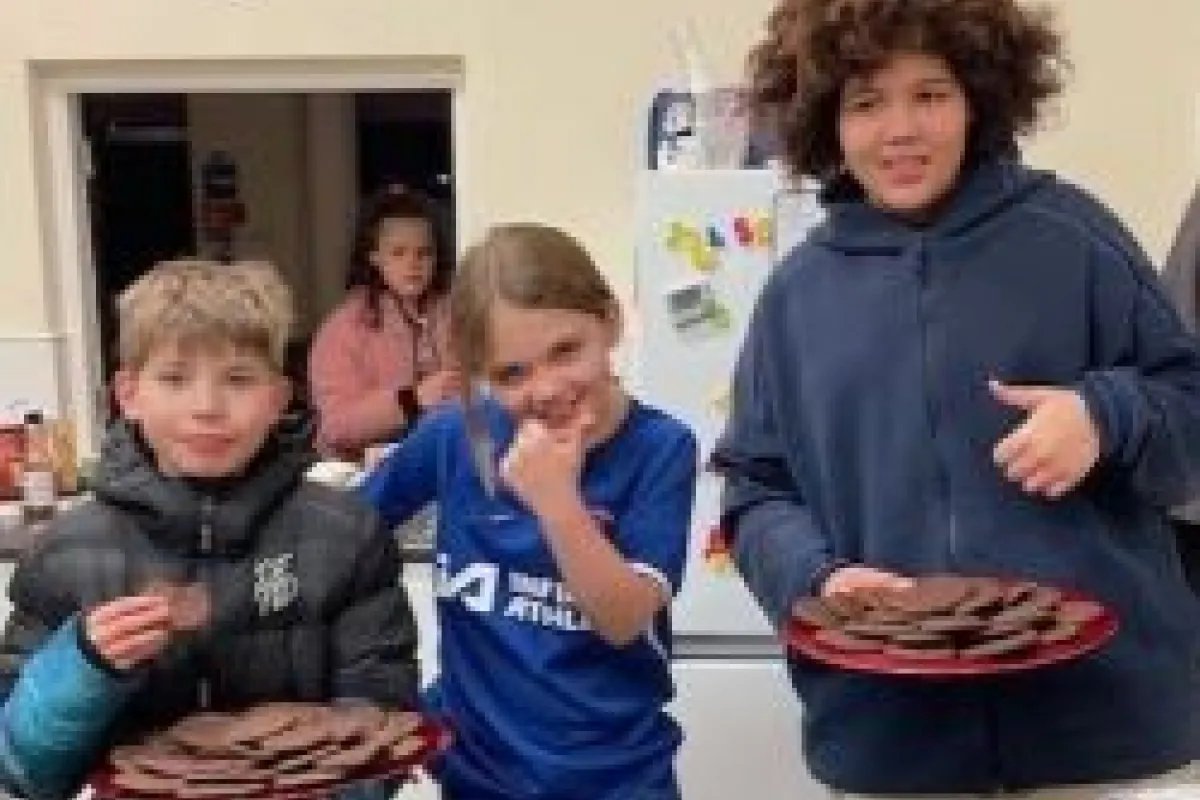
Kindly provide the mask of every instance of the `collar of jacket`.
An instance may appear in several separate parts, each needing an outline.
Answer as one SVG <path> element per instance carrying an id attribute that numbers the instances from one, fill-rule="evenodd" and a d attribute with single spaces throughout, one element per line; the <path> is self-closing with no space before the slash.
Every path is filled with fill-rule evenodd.
<path id="1" fill-rule="evenodd" d="M 192 481 L 164 477 L 155 466 L 152 454 L 133 423 L 118 420 L 106 432 L 95 488 L 97 499 L 130 511 L 145 520 L 155 541 L 176 552 L 189 553 L 199 550 L 201 524 L 209 524 L 213 553 L 237 553 L 251 549 L 262 521 L 289 495 L 314 460 L 308 426 L 282 422 L 243 473 L 239 477 L 215 481 Z"/>
<path id="2" fill-rule="evenodd" d="M 828 214 L 826 222 L 813 233 L 813 242 L 828 248 L 849 253 L 877 252 L 892 253 L 904 251 L 920 238 L 953 238 L 967 233 L 1022 199 L 1052 177 L 1049 173 L 1033 170 L 1014 160 L 996 159 L 978 163 L 963 174 L 942 208 L 928 224 L 920 226 L 904 221 L 869 204 L 857 183 L 844 177 L 833 180 L 821 194 Z"/>

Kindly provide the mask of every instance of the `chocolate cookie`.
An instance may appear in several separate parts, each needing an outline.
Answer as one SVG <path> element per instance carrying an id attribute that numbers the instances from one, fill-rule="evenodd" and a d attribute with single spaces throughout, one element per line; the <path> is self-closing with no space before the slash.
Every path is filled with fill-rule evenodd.
<path id="1" fill-rule="evenodd" d="M 1055 644 L 1069 641 L 1078 636 L 1079 628 L 1077 624 L 1060 620 L 1051 627 L 1038 632 L 1039 641 L 1044 644 Z"/>
<path id="2" fill-rule="evenodd" d="M 226 735 L 230 742 L 245 744 L 256 743 L 284 733 L 301 724 L 312 712 L 293 705 L 268 705 L 257 708 L 253 713 L 243 713 L 230 724 Z"/>
<path id="3" fill-rule="evenodd" d="M 1039 640 L 1038 634 L 1029 630 L 1023 630 L 1010 635 L 964 648 L 962 652 L 965 656 L 980 657 L 1000 657 L 1014 655 L 1024 651 L 1037 644 Z"/>
<path id="4" fill-rule="evenodd" d="M 332 771 L 310 771 L 277 776 L 273 782 L 274 788 L 281 789 L 314 787 L 338 782 L 344 778 L 343 773 Z"/>
<path id="5" fill-rule="evenodd" d="M 987 625 L 977 617 L 967 616 L 940 616 L 919 620 L 914 624 L 917 629 L 929 633 L 950 635 L 955 634 L 968 634 L 977 632 Z"/>
<path id="6" fill-rule="evenodd" d="M 152 774 L 129 768 L 118 768 L 113 773 L 111 779 L 115 786 L 138 794 L 153 794 L 172 795 L 183 783 L 183 779 Z"/>
<path id="7" fill-rule="evenodd" d="M 956 653 L 955 648 L 942 646 L 937 647 L 919 648 L 897 645 L 892 645 L 884 649 L 885 653 L 896 658 L 916 661 L 935 660 L 941 660 L 955 657 Z"/>
<path id="8" fill-rule="evenodd" d="M 806 597 L 796 601 L 792 609 L 792 615 L 799 620 L 815 627 L 837 627 L 841 621 L 838 615 L 831 611 L 824 601 L 820 598 L 814 597 Z"/>
<path id="9" fill-rule="evenodd" d="M 942 575 L 924 576 L 915 582 L 912 588 L 900 594 L 909 596 L 913 607 L 921 611 L 923 616 L 951 613 L 963 602 L 969 598 L 973 591 L 973 585 L 970 579 L 956 576 Z"/>
<path id="10" fill-rule="evenodd" d="M 1084 600 L 1075 600 L 1073 601 L 1065 601 L 1060 604 L 1058 611 L 1058 620 L 1063 623 L 1078 625 L 1083 625 L 1093 621 L 1103 616 L 1104 610 L 1098 603 Z"/>
<path id="11" fill-rule="evenodd" d="M 868 607 L 861 598 L 849 593 L 838 593 L 821 597 L 821 602 L 829 612 L 841 621 L 849 621 L 861 618 Z"/>
<path id="12" fill-rule="evenodd" d="M 425 746 L 425 742 L 421 737 L 413 735 L 409 735 L 392 745 L 389 751 L 389 756 L 392 761 L 405 762 L 420 752 Z"/>
<path id="13" fill-rule="evenodd" d="M 956 609 L 956 616 L 973 616 L 978 617 L 992 613 L 1000 609 L 1006 602 L 1006 593 L 998 581 L 986 578 L 975 579 L 973 591 L 970 596 L 962 601 Z"/>
<path id="14" fill-rule="evenodd" d="M 841 628 L 846 634 L 860 638 L 889 641 L 912 630 L 911 625 L 906 623 L 865 621 L 863 622 L 848 622 Z"/>
<path id="15" fill-rule="evenodd" d="M 332 753 L 321 760 L 320 766 L 325 769 L 352 771 L 370 763 L 388 748 L 389 744 L 386 744 L 377 737 L 372 736 L 361 742 Z"/>
<path id="16" fill-rule="evenodd" d="M 868 652 L 881 650 L 881 642 L 868 640 L 849 635 L 837 629 L 821 629 L 814 634 L 814 638 L 819 642 L 835 649 L 851 652 Z"/>
<path id="17" fill-rule="evenodd" d="M 308 752 L 327 744 L 331 741 L 331 737 L 326 726 L 315 720 L 306 720 L 304 724 L 299 724 L 274 735 L 257 740 L 258 747 L 262 752 L 283 755 Z"/>
<path id="18" fill-rule="evenodd" d="M 189 781 L 185 781 L 173 791 L 173 795 L 184 800 L 200 800 L 206 798 L 244 798 L 263 793 L 267 788 L 267 784 L 250 782 L 240 783 L 197 783 Z"/>

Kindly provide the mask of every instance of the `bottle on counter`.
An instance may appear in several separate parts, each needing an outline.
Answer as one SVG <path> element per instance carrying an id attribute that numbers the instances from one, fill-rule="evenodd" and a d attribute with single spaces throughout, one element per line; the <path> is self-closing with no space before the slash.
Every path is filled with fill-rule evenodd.
<path id="1" fill-rule="evenodd" d="M 50 432 L 41 411 L 30 411 L 24 415 L 25 447 L 21 484 L 22 489 L 21 504 L 22 522 L 28 526 L 46 522 L 53 518 L 56 508 L 55 478 Z"/>

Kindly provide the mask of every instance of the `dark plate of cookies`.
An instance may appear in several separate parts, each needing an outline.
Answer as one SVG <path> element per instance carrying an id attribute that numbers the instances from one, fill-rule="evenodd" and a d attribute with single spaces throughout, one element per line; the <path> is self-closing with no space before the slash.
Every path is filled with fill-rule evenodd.
<path id="1" fill-rule="evenodd" d="M 791 653 L 844 669 L 882 674 L 933 677 L 967 677 L 1028 670 L 1075 659 L 1099 648 L 1115 634 L 1118 624 L 1115 615 L 1101 603 L 1082 593 L 1018 579 L 936 575 L 915 578 L 911 588 L 896 590 L 872 589 L 796 601 L 787 631 L 787 643 Z"/>
<path id="2" fill-rule="evenodd" d="M 137 743 L 115 747 L 89 781 L 98 800 L 230 800 L 243 797 L 265 800 L 318 800 L 362 781 L 406 778 L 450 743 L 446 728 L 415 712 L 387 711 L 369 706 L 332 706 L 298 703 L 271 703 L 232 713 L 205 712 L 191 715 Z"/>

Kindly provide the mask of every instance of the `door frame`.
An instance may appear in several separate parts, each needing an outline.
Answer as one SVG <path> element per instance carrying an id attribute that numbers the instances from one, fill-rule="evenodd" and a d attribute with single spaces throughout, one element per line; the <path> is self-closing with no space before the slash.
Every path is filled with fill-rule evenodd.
<path id="1" fill-rule="evenodd" d="M 71 62 L 35 62 L 30 65 L 33 104 L 41 145 L 40 206 L 46 252 L 44 268 L 52 288 L 52 319 L 60 345 L 56 368 L 61 414 L 75 420 L 80 456 L 91 457 L 98 452 L 104 403 L 96 276 L 86 197 L 90 155 L 84 140 L 80 96 L 85 94 L 162 93 L 295 93 L 449 90 L 451 94 L 452 153 L 461 153 L 463 106 L 463 60 L 458 57 L 396 57 L 392 58 L 349 58 Z M 463 220 L 463 191 L 455 185 L 455 216 Z"/>

